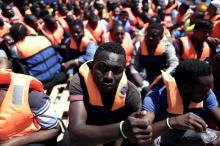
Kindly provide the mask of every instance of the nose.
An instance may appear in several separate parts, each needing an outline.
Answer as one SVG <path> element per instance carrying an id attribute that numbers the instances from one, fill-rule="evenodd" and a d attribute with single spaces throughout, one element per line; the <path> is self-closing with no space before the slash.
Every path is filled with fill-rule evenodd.
<path id="1" fill-rule="evenodd" d="M 107 72 L 106 72 L 104 76 L 104 81 L 108 83 L 112 83 L 114 78 L 113 76 L 113 72 L 111 70 Z"/>

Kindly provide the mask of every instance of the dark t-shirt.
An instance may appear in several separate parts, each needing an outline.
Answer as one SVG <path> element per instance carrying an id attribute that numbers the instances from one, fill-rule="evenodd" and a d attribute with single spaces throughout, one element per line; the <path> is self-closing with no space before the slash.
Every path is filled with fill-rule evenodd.
<path id="1" fill-rule="evenodd" d="M 128 81 L 128 89 L 126 97 L 125 106 L 115 111 L 111 111 L 110 109 L 106 107 L 102 107 L 94 106 L 89 103 L 89 98 L 88 93 L 83 77 L 77 73 L 70 81 L 69 88 L 70 92 L 70 96 L 69 98 L 70 102 L 77 101 L 83 101 L 86 108 L 88 117 L 87 118 L 87 124 L 97 125 L 101 125 L 113 123 L 118 122 L 125 119 L 126 118 L 132 113 L 141 109 L 141 96 L 138 90 L 135 85 Z"/>

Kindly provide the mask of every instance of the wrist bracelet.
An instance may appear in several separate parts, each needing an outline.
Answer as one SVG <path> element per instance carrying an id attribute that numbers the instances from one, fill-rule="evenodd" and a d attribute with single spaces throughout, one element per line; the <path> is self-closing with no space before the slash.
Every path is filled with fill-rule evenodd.
<path id="1" fill-rule="evenodd" d="M 121 121 L 120 124 L 120 128 L 119 126 L 120 132 L 120 133 L 123 139 L 127 139 L 128 138 L 123 131 L 122 127 L 124 122 L 125 121 Z"/>
<path id="2" fill-rule="evenodd" d="M 172 130 L 173 128 L 173 126 L 172 128 L 169 122 L 169 120 L 171 118 L 167 118 L 166 120 L 166 124 L 169 129 Z"/>

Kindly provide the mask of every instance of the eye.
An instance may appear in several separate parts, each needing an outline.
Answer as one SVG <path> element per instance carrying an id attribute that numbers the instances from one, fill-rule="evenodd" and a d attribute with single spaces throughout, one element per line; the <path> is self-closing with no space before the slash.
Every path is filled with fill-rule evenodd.
<path id="1" fill-rule="evenodd" d="M 115 68 L 113 69 L 112 70 L 113 74 L 117 75 L 122 73 L 123 72 L 123 68 Z"/>
<path id="2" fill-rule="evenodd" d="M 100 66 L 99 65 L 98 70 L 99 70 L 103 73 L 104 73 L 108 72 L 109 68 L 106 66 L 102 66 L 104 65 Z"/>

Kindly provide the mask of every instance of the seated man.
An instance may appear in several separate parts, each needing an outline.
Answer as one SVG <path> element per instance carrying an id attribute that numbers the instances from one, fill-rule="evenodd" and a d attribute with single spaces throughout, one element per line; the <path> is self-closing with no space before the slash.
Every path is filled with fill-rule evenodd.
<path id="1" fill-rule="evenodd" d="M 0 145 L 3 146 L 29 146 L 33 145 L 48 146 L 56 145 L 56 137 L 58 136 L 60 129 L 58 122 L 58 120 L 50 106 L 50 100 L 48 96 L 43 93 L 43 87 L 41 83 L 36 79 L 30 76 L 25 75 L 21 74 L 18 74 L 5 70 L 9 68 L 9 63 L 7 58 L 1 51 L 0 54 Z"/>
<path id="2" fill-rule="evenodd" d="M 113 146 L 114 142 L 121 138 L 126 139 L 126 141 L 143 145 L 149 143 L 151 140 L 151 128 L 148 124 L 147 116 L 145 112 L 140 112 L 141 100 L 140 94 L 137 89 L 127 78 L 125 74 L 125 66 L 126 62 L 124 49 L 118 44 L 110 42 L 100 45 L 95 54 L 94 61 L 87 62 L 80 67 L 79 72 L 70 81 L 69 87 L 70 93 L 70 106 L 69 110 L 70 122 L 69 126 L 70 138 L 74 146 L 82 145 L 93 146 L 101 144 Z M 134 112 L 133 116 L 130 115 Z"/>
<path id="3" fill-rule="evenodd" d="M 207 113 L 217 120 L 218 126 L 220 121 L 220 111 L 216 97 L 211 88 L 213 87 L 213 77 L 211 68 L 206 62 L 197 60 L 187 60 L 180 63 L 177 67 L 175 72 L 173 76 L 162 71 L 162 80 L 160 80 L 156 83 L 145 97 L 143 105 L 143 109 L 149 112 L 148 115 L 150 120 L 155 122 L 153 125 L 153 138 L 161 135 L 161 145 L 163 144 L 168 146 L 172 145 L 173 146 L 201 146 L 205 145 L 202 140 L 199 132 L 206 132 L 207 125 L 203 119 L 203 116 Z M 214 141 L 210 142 L 214 145 L 219 144 L 220 136 L 218 131 L 216 131 L 218 138 Z"/>

